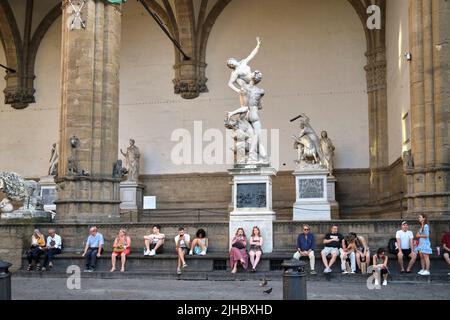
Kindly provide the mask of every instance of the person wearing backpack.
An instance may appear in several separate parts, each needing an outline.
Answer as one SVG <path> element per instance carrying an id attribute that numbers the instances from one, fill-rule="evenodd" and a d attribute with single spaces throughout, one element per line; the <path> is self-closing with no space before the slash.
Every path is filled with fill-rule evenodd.
<path id="1" fill-rule="evenodd" d="M 414 246 L 413 242 L 414 236 L 412 232 L 409 229 L 408 223 L 404 220 L 401 225 L 401 229 L 396 232 L 397 248 L 400 248 L 396 251 L 398 262 L 400 266 L 401 273 L 405 273 L 404 265 L 403 261 L 403 257 L 405 256 L 410 258 L 410 260 L 406 270 L 406 273 L 411 273 L 411 270 L 413 267 L 417 257 L 417 255 L 414 251 Z"/>

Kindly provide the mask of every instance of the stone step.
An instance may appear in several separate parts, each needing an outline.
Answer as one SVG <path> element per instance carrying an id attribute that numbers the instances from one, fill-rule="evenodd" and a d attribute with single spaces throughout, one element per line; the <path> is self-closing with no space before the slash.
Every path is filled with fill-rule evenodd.
<path id="1" fill-rule="evenodd" d="M 212 208 L 214 209 L 197 209 L 175 210 L 144 210 L 139 216 L 139 222 L 164 223 L 200 223 L 223 222 L 229 222 L 229 214 L 227 210 Z"/>

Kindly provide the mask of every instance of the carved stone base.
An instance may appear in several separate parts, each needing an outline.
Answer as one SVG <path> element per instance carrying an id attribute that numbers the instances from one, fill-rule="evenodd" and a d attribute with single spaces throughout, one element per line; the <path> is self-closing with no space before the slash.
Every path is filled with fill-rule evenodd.
<path id="1" fill-rule="evenodd" d="M 121 199 L 120 210 L 121 214 L 125 220 L 129 221 L 138 222 L 138 212 L 143 209 L 143 194 L 145 186 L 137 183 L 137 182 L 124 181 L 120 183 L 120 201 Z"/>
<path id="2" fill-rule="evenodd" d="M 56 184 L 54 180 L 54 176 L 44 176 L 46 177 L 41 177 L 39 181 L 41 191 L 40 196 L 41 196 L 45 211 L 56 211 L 56 204 L 53 202 L 58 199 L 57 195 L 57 191 Z"/>
<path id="3" fill-rule="evenodd" d="M 58 222 L 75 222 L 79 223 L 94 222 L 101 222 L 103 223 L 120 221 L 119 208 L 120 201 L 119 194 L 119 187 L 120 179 L 86 176 L 69 176 L 57 180 L 58 186 L 58 200 L 55 201 L 57 208 L 57 215 L 55 220 Z"/>
<path id="4" fill-rule="evenodd" d="M 266 166 L 247 165 L 236 167 L 228 171 L 233 176 L 232 195 L 232 205 L 233 211 L 230 212 L 229 235 L 230 245 L 238 227 L 243 227 L 248 238 L 251 234 L 253 226 L 259 226 L 264 241 L 263 248 L 263 252 L 268 253 L 273 252 L 273 225 L 276 215 L 272 208 L 272 176 L 276 175 L 276 169 Z"/>
<path id="5" fill-rule="evenodd" d="M 316 170 L 294 171 L 296 186 L 296 201 L 293 206 L 293 221 L 308 221 L 331 220 L 331 204 L 328 197 L 328 192 L 327 179 L 328 171 L 325 169 L 320 169 Z"/>
<path id="6" fill-rule="evenodd" d="M 6 213 L 1 213 L 1 219 L 8 219 L 15 220 L 13 219 L 25 220 L 29 220 L 31 219 L 40 222 L 51 222 L 52 218 L 52 214 L 49 212 L 41 210 L 25 210 L 20 209 L 12 212 Z"/>

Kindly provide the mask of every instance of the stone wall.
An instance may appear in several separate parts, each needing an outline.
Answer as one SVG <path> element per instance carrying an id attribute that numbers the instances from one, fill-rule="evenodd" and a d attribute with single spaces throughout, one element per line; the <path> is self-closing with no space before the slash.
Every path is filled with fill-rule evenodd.
<path id="1" fill-rule="evenodd" d="M 64 252 L 81 253 L 88 233 L 89 225 L 85 224 L 7 224 L 1 223 L 0 228 L 0 243 L 4 244 L 0 250 L 0 259 L 13 263 L 12 270 L 17 270 L 21 264 L 21 256 L 28 247 L 33 228 L 39 228 L 44 234 L 49 227 L 55 228 L 58 234 L 62 235 Z M 355 232 L 367 238 L 371 250 L 375 250 L 379 247 L 387 248 L 388 239 L 395 237 L 395 233 L 399 228 L 401 220 L 336 220 L 324 222 L 309 222 L 312 232 L 315 234 L 319 249 L 323 246 L 321 240 L 328 231 L 332 223 L 338 223 L 340 233 Z M 106 252 L 111 250 L 112 242 L 119 228 L 126 228 L 132 239 L 132 251 L 138 253 L 142 251 L 143 247 L 142 237 L 150 232 L 152 223 L 124 223 L 122 224 L 98 224 L 99 230 L 104 236 Z M 209 236 L 210 252 L 228 252 L 228 223 L 211 223 L 199 224 L 183 224 L 188 233 L 193 236 L 198 228 L 204 228 Z M 274 222 L 274 251 L 295 251 L 296 239 L 302 228 L 302 222 Z M 431 239 L 433 250 L 440 241 L 442 233 L 448 231 L 450 220 L 430 221 Z M 179 224 L 161 224 L 161 231 L 166 234 L 166 252 L 174 252 L 174 240 Z M 415 233 L 418 229 L 418 225 L 413 221 L 409 221 L 411 230 Z"/>

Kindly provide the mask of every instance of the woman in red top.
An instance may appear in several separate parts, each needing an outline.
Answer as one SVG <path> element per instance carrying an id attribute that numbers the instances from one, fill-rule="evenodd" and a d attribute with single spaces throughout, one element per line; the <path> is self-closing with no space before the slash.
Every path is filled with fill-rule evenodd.
<path id="1" fill-rule="evenodd" d="M 239 261 L 245 270 L 247 269 L 248 263 L 248 257 L 246 248 L 247 244 L 247 239 L 244 232 L 243 228 L 238 228 L 236 232 L 235 236 L 232 241 L 232 246 L 230 252 L 230 264 L 232 268 L 231 273 L 237 273 L 237 265 Z"/>
<path id="2" fill-rule="evenodd" d="M 121 260 L 121 272 L 125 271 L 126 256 L 130 254 L 131 240 L 131 238 L 127 235 L 125 230 L 121 228 L 117 236 L 114 241 L 113 248 L 113 252 L 111 256 L 112 266 L 110 272 L 114 272 L 115 270 L 116 259 L 120 254 Z"/>

